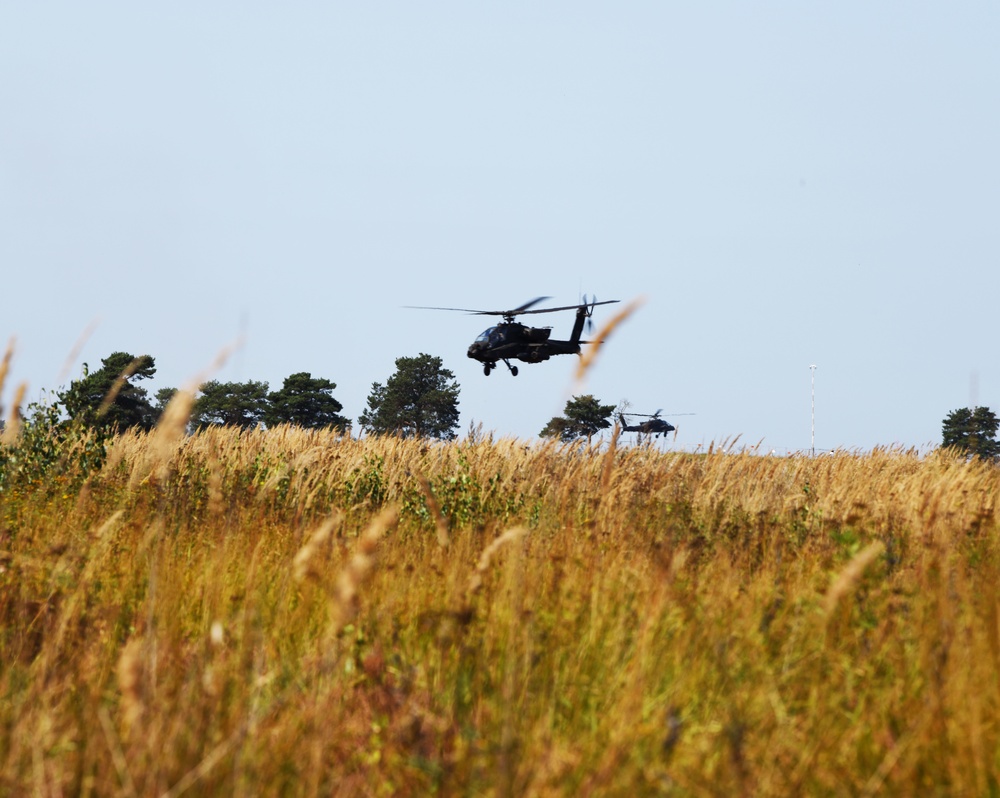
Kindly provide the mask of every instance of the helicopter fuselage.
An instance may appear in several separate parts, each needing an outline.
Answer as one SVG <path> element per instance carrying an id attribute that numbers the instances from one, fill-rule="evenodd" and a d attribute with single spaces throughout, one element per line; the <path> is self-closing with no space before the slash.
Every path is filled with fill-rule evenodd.
<path id="1" fill-rule="evenodd" d="M 660 435 L 661 434 L 665 435 L 669 432 L 673 431 L 677 428 L 665 420 L 654 416 L 647 421 L 641 422 L 639 424 L 629 425 L 626 420 L 624 415 L 620 415 L 621 429 L 624 432 L 636 432 L 642 434 Z"/>
<path id="2" fill-rule="evenodd" d="M 642 434 L 651 434 L 655 435 L 664 434 L 675 430 L 674 426 L 664 421 L 651 421 L 641 423 L 637 425 L 630 425 L 623 428 L 623 431 L 630 432 L 638 432 Z"/>
<path id="3" fill-rule="evenodd" d="M 529 363 L 537 363 L 547 360 L 554 355 L 571 354 L 580 354 L 580 341 L 551 339 L 551 327 L 530 327 L 517 322 L 498 324 L 488 328 L 468 347 L 468 357 L 483 363 L 488 371 L 499 361 L 506 361 L 514 359 Z"/>

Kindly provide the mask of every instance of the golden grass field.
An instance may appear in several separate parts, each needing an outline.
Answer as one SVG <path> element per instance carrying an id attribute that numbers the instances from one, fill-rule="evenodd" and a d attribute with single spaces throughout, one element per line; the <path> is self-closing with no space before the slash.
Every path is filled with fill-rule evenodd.
<path id="1" fill-rule="evenodd" d="M 727 447 L 696 456 L 605 444 L 593 449 L 476 436 L 459 443 L 350 438 L 289 428 L 250 432 L 216 428 L 186 438 L 167 417 L 154 432 L 114 438 L 102 468 L 84 477 L 67 465 L 0 491 L 0 795 L 483 795 L 988 795 L 1000 793 L 1000 558 L 997 468 L 942 455 L 886 450 L 809 459 L 768 457 Z"/>

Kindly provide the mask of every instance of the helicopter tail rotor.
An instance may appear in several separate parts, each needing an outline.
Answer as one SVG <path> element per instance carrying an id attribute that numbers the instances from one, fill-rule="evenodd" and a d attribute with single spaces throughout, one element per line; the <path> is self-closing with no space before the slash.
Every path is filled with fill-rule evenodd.
<path id="1" fill-rule="evenodd" d="M 570 308 L 576 309 L 576 318 L 570 341 L 574 343 L 581 343 L 581 335 L 585 330 L 588 335 L 593 332 L 594 326 L 592 318 L 594 310 L 597 305 L 611 304 L 618 300 L 598 302 L 596 296 L 592 297 L 584 294 L 581 299 L 579 304 Z"/>
<path id="2" fill-rule="evenodd" d="M 585 332 L 589 335 L 593 332 L 594 326 L 592 319 L 592 317 L 597 300 L 596 295 L 589 298 L 587 294 L 583 294 L 582 305 L 584 307 L 585 317 Z"/>

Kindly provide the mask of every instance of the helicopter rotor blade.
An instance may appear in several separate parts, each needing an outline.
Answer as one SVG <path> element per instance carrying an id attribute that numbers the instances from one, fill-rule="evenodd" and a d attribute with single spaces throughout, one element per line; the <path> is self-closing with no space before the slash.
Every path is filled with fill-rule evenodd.
<path id="1" fill-rule="evenodd" d="M 527 302 L 512 311 L 508 311 L 509 314 L 513 315 L 525 312 L 530 308 L 539 302 L 550 299 L 552 297 L 541 296 Z"/>
<path id="2" fill-rule="evenodd" d="M 535 314 L 573 310 L 577 310 L 581 307 L 585 307 L 581 304 L 576 305 L 551 308 L 531 309 L 522 311 L 517 311 L 518 315 L 522 314 Z M 618 303 L 620 300 L 607 300 L 590 304 L 591 308 L 594 305 L 601 305 Z"/>
<path id="3" fill-rule="evenodd" d="M 434 306 L 414 306 L 404 305 L 403 308 L 412 309 L 422 309 L 441 310 L 467 313 L 472 314 L 478 314 L 501 315 L 503 312 L 493 311 L 485 311 L 472 309 Z"/>
<path id="4" fill-rule="evenodd" d="M 652 418 L 658 418 L 662 412 L 662 408 L 655 413 L 651 414 L 625 413 L 624 415 L 629 416 Z M 696 413 L 669 413 L 668 416 L 672 418 L 678 416 L 689 416 L 696 415 Z"/>
<path id="5" fill-rule="evenodd" d="M 462 308 L 431 306 L 402 306 L 409 309 L 427 309 L 460 312 L 476 315 L 490 315 L 508 317 L 525 314 L 534 314 L 555 312 L 578 309 L 584 305 L 563 306 L 551 308 L 532 309 L 535 304 L 551 297 L 538 297 L 512 310 L 485 310 Z M 593 306 L 618 303 L 620 300 L 607 300 L 599 302 L 592 301 L 589 305 L 592 313 Z"/>
<path id="6" fill-rule="evenodd" d="M 475 315 L 484 315 L 509 316 L 519 315 L 520 313 L 529 312 L 527 309 L 542 301 L 551 297 L 541 296 L 533 299 L 512 310 L 486 310 L 462 308 L 431 306 L 402 306 L 409 309 L 427 309 L 442 310 L 467 313 Z M 532 312 L 545 312 L 543 311 L 529 311 Z"/>

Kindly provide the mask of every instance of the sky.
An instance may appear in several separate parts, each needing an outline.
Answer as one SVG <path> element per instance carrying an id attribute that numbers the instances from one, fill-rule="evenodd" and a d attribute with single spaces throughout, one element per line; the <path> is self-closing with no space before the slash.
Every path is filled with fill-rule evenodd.
<path id="1" fill-rule="evenodd" d="M 337 383 L 333 395 L 356 422 L 373 386 L 394 374 L 396 358 L 424 353 L 440 357 L 460 385 L 460 426 L 531 441 L 571 397 L 584 394 L 646 414 L 661 408 L 679 430 L 658 445 L 670 451 L 737 445 L 778 452 L 938 446 L 944 417 L 958 407 L 1000 405 L 995 308 L 1000 282 L 1000 5 L 994 2 L 651 2 L 208 3 L 0 2 L 0 336 L 14 340 L 14 361 L 0 400 L 9 408 L 16 385 L 27 382 L 29 402 L 43 399 L 116 350 L 154 356 L 157 373 L 143 384 L 150 392 L 203 379 L 267 381 L 273 390 L 301 370 Z M 632 300 L 642 304 L 611 333 L 581 382 L 575 355 L 485 375 L 465 351 L 491 318 L 406 305 L 505 310 L 542 295 L 551 307 L 575 304 L 584 294 L 623 302 L 594 310 L 598 328 Z M 565 339 L 574 319 L 566 312 L 524 317 Z"/>

